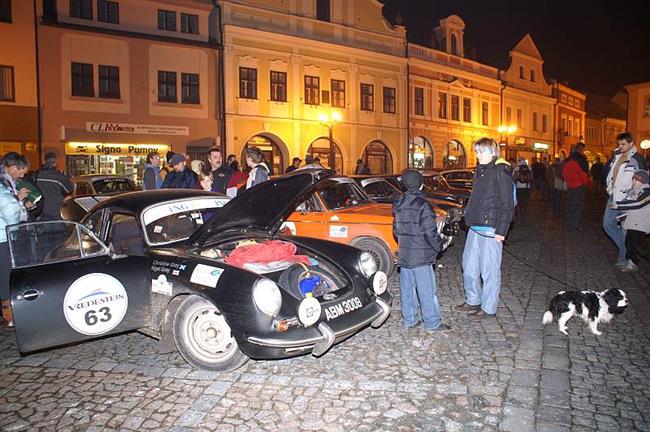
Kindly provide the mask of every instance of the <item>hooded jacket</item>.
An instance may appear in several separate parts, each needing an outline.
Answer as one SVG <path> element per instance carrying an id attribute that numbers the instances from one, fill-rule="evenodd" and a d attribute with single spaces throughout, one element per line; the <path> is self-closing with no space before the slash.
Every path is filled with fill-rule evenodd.
<path id="1" fill-rule="evenodd" d="M 639 170 L 648 171 L 646 160 L 637 151 L 636 147 L 632 147 L 626 156 L 622 155 L 617 148 L 605 167 L 605 172 L 607 172 L 606 181 L 606 187 L 608 195 L 616 202 L 624 200 L 627 192 L 632 188 L 632 178 L 635 172 Z M 628 159 L 619 165 L 615 183 L 614 182 L 614 168 L 619 158 L 627 156 Z"/>
<path id="2" fill-rule="evenodd" d="M 6 174 L 0 166 L 0 243 L 7 242 L 6 231 L 6 226 L 28 221 L 28 214 L 22 202 L 18 200 L 16 186 L 14 181 Z"/>
<path id="3" fill-rule="evenodd" d="M 497 235 L 506 236 L 512 219 L 514 207 L 513 186 L 513 181 L 510 164 L 502 158 L 495 158 L 487 164 L 479 164 L 476 168 L 473 186 L 469 201 L 465 209 L 464 216 L 466 224 L 470 226 L 481 226 L 494 228 Z"/>
<path id="4" fill-rule="evenodd" d="M 53 219 L 61 219 L 60 211 L 61 205 L 66 195 L 72 192 L 73 186 L 69 178 L 64 174 L 57 170 L 55 166 L 46 163 L 36 174 L 35 178 L 38 186 L 43 196 L 43 206 L 42 217 Z"/>
<path id="5" fill-rule="evenodd" d="M 623 229 L 640 231 L 646 233 L 650 233 L 650 185 L 646 184 L 638 189 L 630 189 L 623 200 L 617 202 L 617 208 L 625 212 L 625 218 L 622 222 Z"/>

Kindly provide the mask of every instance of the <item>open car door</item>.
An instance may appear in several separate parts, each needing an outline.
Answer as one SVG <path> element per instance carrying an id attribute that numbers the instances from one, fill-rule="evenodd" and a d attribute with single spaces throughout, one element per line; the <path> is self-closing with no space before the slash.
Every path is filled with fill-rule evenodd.
<path id="1" fill-rule="evenodd" d="M 21 352 L 27 352 L 145 327 L 150 321 L 149 289 L 151 260 L 145 256 L 114 255 L 87 227 L 75 222 L 65 221 L 49 221 L 14 225 L 7 228 L 12 265 L 10 284 L 12 304 L 18 347 Z"/>

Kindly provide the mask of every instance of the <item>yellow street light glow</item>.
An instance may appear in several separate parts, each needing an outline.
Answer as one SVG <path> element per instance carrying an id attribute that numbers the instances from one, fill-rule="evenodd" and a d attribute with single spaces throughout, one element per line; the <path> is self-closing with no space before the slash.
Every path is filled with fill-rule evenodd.
<path id="1" fill-rule="evenodd" d="M 509 134 L 511 134 L 517 131 L 517 126 L 513 125 L 509 126 L 508 126 L 507 130 Z"/>
<path id="2" fill-rule="evenodd" d="M 343 119 L 342 118 L 341 114 L 337 111 L 333 111 L 332 114 L 332 120 L 335 122 L 339 122 Z"/>
<path id="3" fill-rule="evenodd" d="M 319 113 L 318 115 L 319 121 L 324 122 L 322 123 L 327 123 L 329 121 L 329 117 L 324 113 Z"/>
<path id="4" fill-rule="evenodd" d="M 498 130 L 499 133 L 504 133 L 507 129 L 508 128 L 504 125 L 500 125 L 497 130 Z"/>
<path id="5" fill-rule="evenodd" d="M 650 149 L 650 140 L 648 139 L 641 141 L 640 146 L 642 149 L 647 150 L 645 149 Z"/>

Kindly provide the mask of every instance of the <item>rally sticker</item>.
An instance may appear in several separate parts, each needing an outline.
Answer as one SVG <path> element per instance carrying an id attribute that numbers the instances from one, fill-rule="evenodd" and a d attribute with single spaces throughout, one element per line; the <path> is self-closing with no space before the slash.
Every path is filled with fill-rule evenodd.
<path id="1" fill-rule="evenodd" d="M 98 335 L 103 334 L 113 329 L 124 319 L 128 306 L 128 297 L 124 286 L 115 277 L 102 273 L 93 273 L 78 278 L 67 290 L 63 304 L 64 313 L 67 323 L 77 332 L 87 335 Z"/>
<path id="2" fill-rule="evenodd" d="M 166 275 L 161 274 L 156 279 L 152 279 L 151 288 L 152 292 L 153 292 L 170 296 L 172 295 L 173 285 L 172 283 L 167 281 Z"/>
<path id="3" fill-rule="evenodd" d="M 330 237 L 341 238 L 348 238 L 348 226 L 345 226 L 331 225 L 329 229 L 329 235 Z"/>
<path id="4" fill-rule="evenodd" d="M 190 279 L 190 283 L 195 283 L 211 287 L 215 287 L 220 277 L 224 270 L 220 268 L 215 267 L 202 264 L 198 264 L 194 269 Z"/>

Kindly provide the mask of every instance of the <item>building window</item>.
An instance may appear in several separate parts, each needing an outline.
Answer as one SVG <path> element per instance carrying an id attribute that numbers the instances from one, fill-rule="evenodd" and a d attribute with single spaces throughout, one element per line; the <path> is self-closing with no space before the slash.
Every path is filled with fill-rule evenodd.
<path id="1" fill-rule="evenodd" d="M 176 31 L 176 11 L 160 10 L 159 8 L 158 13 L 158 29 L 166 31 Z"/>
<path id="2" fill-rule="evenodd" d="M 518 109 L 517 112 L 517 123 L 519 127 L 523 127 L 523 111 L 520 109 Z"/>
<path id="3" fill-rule="evenodd" d="M 530 72 L 530 80 L 533 82 L 537 81 L 536 80 L 535 74 L 535 70 L 531 69 Z"/>
<path id="4" fill-rule="evenodd" d="M 521 66 L 519 68 L 519 73 L 520 79 L 525 79 L 525 73 L 524 68 L 525 67 Z"/>
<path id="5" fill-rule="evenodd" d="M 511 122 L 512 116 L 512 112 L 511 107 L 507 107 L 506 110 L 506 122 L 509 123 Z"/>
<path id="6" fill-rule="evenodd" d="M 389 87 L 383 87 L 383 112 L 385 113 L 396 114 L 396 89 Z"/>
<path id="7" fill-rule="evenodd" d="M 561 103 L 567 104 L 567 96 L 566 94 L 562 94 L 561 93 L 560 98 Z"/>
<path id="8" fill-rule="evenodd" d="M 488 126 L 489 124 L 489 106 L 488 102 L 482 102 L 481 105 L 481 122 L 483 126 Z"/>
<path id="9" fill-rule="evenodd" d="M 176 72 L 162 71 L 158 71 L 158 102 L 168 102 L 175 103 L 177 102 L 176 79 Z"/>
<path id="10" fill-rule="evenodd" d="M 424 88 L 420 87 L 415 87 L 415 114 L 419 115 L 423 115 L 425 114 L 424 103 Z"/>
<path id="11" fill-rule="evenodd" d="M 450 39 L 451 49 L 451 54 L 454 55 L 458 55 L 458 47 L 457 38 L 455 34 L 452 34 Z"/>
<path id="12" fill-rule="evenodd" d="M 98 11 L 97 20 L 101 22 L 105 22 L 115 24 L 119 24 L 119 3 L 115 1 L 103 0 L 97 0 Z"/>
<path id="13" fill-rule="evenodd" d="M 448 114 L 447 113 L 447 94 L 443 92 L 439 93 L 438 104 L 438 117 L 443 119 L 447 119 Z"/>
<path id="14" fill-rule="evenodd" d="M 645 101 L 644 112 L 644 116 L 650 116 L 650 97 L 646 97 Z"/>
<path id="15" fill-rule="evenodd" d="M 544 114 L 542 116 L 542 132 L 546 133 L 548 131 L 547 120 L 547 116 L 548 115 Z"/>
<path id="16" fill-rule="evenodd" d="M 573 117 L 571 116 L 569 116 L 567 121 L 568 131 L 569 136 L 573 136 Z"/>
<path id="17" fill-rule="evenodd" d="M 72 96 L 94 97 L 93 72 L 93 64 L 77 63 L 73 62 L 71 66 L 72 88 Z"/>
<path id="18" fill-rule="evenodd" d="M 272 101 L 283 102 L 287 102 L 287 74 L 284 72 L 270 71 L 270 92 Z"/>
<path id="19" fill-rule="evenodd" d="M 246 99 L 257 99 L 257 69 L 243 67 L 239 67 L 239 97 Z"/>
<path id="20" fill-rule="evenodd" d="M 538 114 L 535 112 L 533 112 L 532 121 L 532 127 L 533 131 L 537 131 Z"/>
<path id="21" fill-rule="evenodd" d="M 199 87 L 199 75 L 190 73 L 181 73 L 181 103 L 186 104 L 200 104 Z"/>
<path id="22" fill-rule="evenodd" d="M 0 0 L 0 22 L 2 22 L 11 23 L 12 22 L 11 1 L 12 0 Z"/>
<path id="23" fill-rule="evenodd" d="M 12 102 L 15 101 L 15 93 L 14 74 L 14 70 L 12 66 L 6 66 L 0 65 L 0 101 L 8 101 Z"/>
<path id="24" fill-rule="evenodd" d="M 305 104 L 312 105 L 320 105 L 320 78 L 313 76 L 304 76 L 304 94 Z"/>
<path id="25" fill-rule="evenodd" d="M 181 32 L 191 34 L 199 34 L 199 24 L 198 15 L 196 15 L 181 13 Z"/>
<path id="26" fill-rule="evenodd" d="M 345 108 L 345 81 L 341 80 L 336 80 L 332 79 L 331 82 L 331 105 L 334 107 Z"/>
<path id="27" fill-rule="evenodd" d="M 374 111 L 374 86 L 371 84 L 361 84 L 361 110 L 368 111 Z"/>
<path id="28" fill-rule="evenodd" d="M 93 19 L 93 15 L 92 0 L 70 0 L 70 17 L 92 20 Z"/>
<path id="29" fill-rule="evenodd" d="M 119 68 L 114 66 L 99 65 L 99 98 L 109 98 L 120 99 L 119 73 Z"/>
<path id="30" fill-rule="evenodd" d="M 330 0 L 316 0 L 316 16 L 318 20 L 330 22 L 331 16 Z"/>
<path id="31" fill-rule="evenodd" d="M 460 98 L 456 95 L 452 95 L 451 98 L 451 119 L 457 121 L 459 121 L 460 117 L 459 111 L 460 107 L 459 106 L 460 101 L 459 103 Z"/>
<path id="32" fill-rule="evenodd" d="M 471 99 L 469 98 L 463 98 L 463 121 L 466 122 L 471 123 Z"/>
<path id="33" fill-rule="evenodd" d="M 565 114 L 562 114 L 561 119 L 561 131 L 566 135 L 568 131 L 567 128 L 567 118 Z"/>

